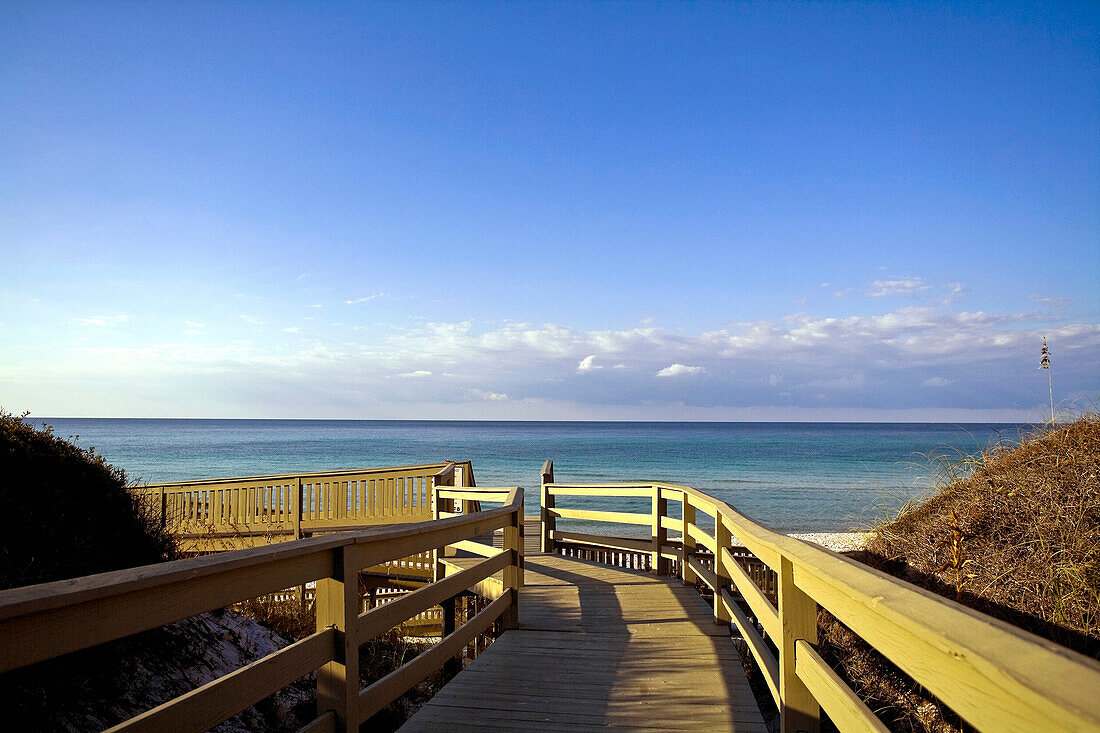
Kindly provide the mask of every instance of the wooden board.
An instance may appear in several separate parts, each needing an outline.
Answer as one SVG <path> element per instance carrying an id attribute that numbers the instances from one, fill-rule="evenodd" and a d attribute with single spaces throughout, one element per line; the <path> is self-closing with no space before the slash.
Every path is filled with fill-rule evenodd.
<path id="1" fill-rule="evenodd" d="M 765 727 L 726 628 L 714 624 L 712 608 L 693 590 L 669 578 L 558 556 L 530 552 L 526 558 L 525 585 L 520 594 L 519 628 L 505 633 L 407 722 L 401 731 L 468 730 L 506 731 L 577 730 L 698 730 L 764 733 Z"/>

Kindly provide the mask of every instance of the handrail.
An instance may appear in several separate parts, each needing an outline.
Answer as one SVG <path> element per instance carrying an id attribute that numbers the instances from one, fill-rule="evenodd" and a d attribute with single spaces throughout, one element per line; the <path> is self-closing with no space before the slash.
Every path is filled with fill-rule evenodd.
<path id="1" fill-rule="evenodd" d="M 991 731 L 1086 730 L 1100 729 L 1100 697 L 1080 691 L 1100 689 L 1100 662 L 829 551 L 765 528 L 721 501 L 691 487 L 666 484 L 555 484 L 551 462 L 542 469 L 542 547 L 549 552 L 579 542 L 596 545 L 600 535 L 558 531 L 555 519 L 567 516 L 588 521 L 616 521 L 617 512 L 564 510 L 555 506 L 560 496 L 637 496 L 639 488 L 648 487 L 651 500 L 650 538 L 608 538 L 605 547 L 647 552 L 654 572 L 667 573 L 674 559 L 677 575 L 690 584 L 702 582 L 713 590 L 715 622 L 736 626 L 758 663 L 780 711 L 783 732 L 817 731 L 823 709 L 840 731 L 882 731 L 883 725 L 816 653 L 818 608 L 824 608 L 977 729 Z M 770 593 L 755 583 L 740 556 L 746 549 L 774 573 L 778 594 Z M 696 525 L 696 511 L 715 517 L 713 536 Z M 668 503 L 680 504 L 680 520 L 668 517 Z M 679 527 L 682 537 L 669 539 L 668 526 Z"/>
<path id="2" fill-rule="evenodd" d="M 502 507 L 449 518 L 369 528 L 26 587 L 0 591 L 0 673 L 154 628 L 246 599 L 316 580 L 316 634 L 125 722 L 111 730 L 142 731 L 204 731 L 316 669 L 319 718 L 310 729 L 350 731 L 419 682 L 498 619 L 507 630 L 518 623 L 518 594 L 521 582 L 523 491 L 518 488 L 488 490 L 506 496 Z M 483 610 L 443 638 L 438 645 L 367 688 L 359 690 L 359 645 L 446 599 L 451 599 L 500 571 L 503 591 Z M 358 580 L 361 569 L 470 540 L 503 527 L 503 549 L 458 573 L 360 614 Z"/>
<path id="3" fill-rule="evenodd" d="M 255 543 L 298 539 L 318 532 L 341 531 L 347 527 L 418 521 L 432 517 L 432 492 L 438 485 L 454 485 L 474 487 L 472 466 L 469 461 L 446 461 L 431 464 L 225 478 L 146 484 L 132 489 L 180 540 L 183 552 L 241 548 Z"/>

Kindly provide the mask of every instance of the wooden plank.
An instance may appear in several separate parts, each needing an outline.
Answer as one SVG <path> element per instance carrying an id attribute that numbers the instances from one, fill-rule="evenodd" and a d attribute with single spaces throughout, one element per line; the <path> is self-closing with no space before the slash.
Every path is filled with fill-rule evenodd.
<path id="1" fill-rule="evenodd" d="M 337 730 L 350 730 L 355 721 L 355 708 L 359 686 L 359 644 L 354 640 L 359 610 L 358 569 L 348 561 L 349 545 L 338 549 L 337 562 L 329 576 L 317 580 L 314 598 L 316 630 L 331 628 L 337 632 L 334 656 L 317 671 L 316 694 L 318 710 L 331 710 L 335 713 Z"/>
<path id="2" fill-rule="evenodd" d="M 723 547 L 721 552 L 734 584 L 757 618 L 767 634 L 773 641 L 780 638 L 780 629 L 778 611 L 755 583 L 751 579 L 740 563 L 735 559 L 727 548 Z"/>
<path id="3" fill-rule="evenodd" d="M 709 569 L 702 565 L 700 561 L 694 556 L 690 556 L 686 562 L 699 579 L 704 581 L 712 590 L 718 590 L 718 583 L 716 575 Z"/>
<path id="4" fill-rule="evenodd" d="M 502 502 L 507 501 L 508 494 L 510 489 L 498 488 L 474 488 L 448 489 L 441 487 L 435 491 L 439 497 L 460 500 L 474 500 L 479 501 Z"/>
<path id="5" fill-rule="evenodd" d="M 415 615 L 471 587 L 505 567 L 512 560 L 509 551 L 499 551 L 496 555 L 475 565 L 370 610 L 360 615 L 355 630 L 356 641 L 361 644 L 391 629 Z"/>
<path id="6" fill-rule="evenodd" d="M 355 532 L 172 562 L 0 592 L 0 615 L 5 633 L 0 636 L 0 672 L 170 623 L 208 610 L 305 583 L 333 573 L 333 550 L 349 544 L 349 559 L 362 568 L 405 557 L 458 540 L 488 532 L 506 523 L 514 510 L 506 506 L 461 518 L 360 530 Z M 61 627 L 69 633 L 53 633 Z"/>
<path id="7" fill-rule="evenodd" d="M 674 518 L 675 517 L 662 516 L 660 520 L 662 527 L 667 530 L 671 530 L 683 533 L 684 524 L 682 520 Z"/>
<path id="8" fill-rule="evenodd" d="M 447 659 L 456 655 L 469 641 L 485 631 L 513 602 L 512 593 L 497 599 L 452 633 L 444 638 L 437 644 L 386 676 L 362 690 L 360 694 L 356 722 L 363 723 L 374 714 L 388 705 L 441 666 Z"/>
<path id="9" fill-rule="evenodd" d="M 310 548 L 297 547 L 291 553 L 279 545 L 128 570 L 0 592 L 0 611 L 4 632 L 0 637 L 0 671 L 5 671 L 157 627 L 225 605 L 299 585 L 330 572 L 333 563 L 331 546 L 340 542 L 321 538 Z M 55 594 L 44 595 L 43 586 L 51 586 Z"/>
<path id="10" fill-rule="evenodd" d="M 518 625 L 519 589 L 523 586 L 522 567 L 522 552 L 523 548 L 522 525 L 522 509 L 517 509 L 513 515 L 509 524 L 504 527 L 502 539 L 503 548 L 511 553 L 511 562 L 502 570 L 502 581 L 510 596 L 512 601 L 501 617 L 503 630 L 515 629 Z"/>
<path id="11" fill-rule="evenodd" d="M 695 493 L 685 495 L 685 500 L 693 506 L 696 510 L 707 514 L 713 518 L 717 518 L 718 510 L 713 499 L 703 494 Z"/>
<path id="12" fill-rule="evenodd" d="M 703 530 L 693 523 L 686 524 L 687 535 L 698 545 L 702 545 L 713 553 L 716 551 L 716 539 L 708 534 Z"/>
<path id="13" fill-rule="evenodd" d="M 612 485 L 574 486 L 566 486 L 558 484 L 554 484 L 547 489 L 553 496 L 588 496 L 641 497 L 648 498 L 654 493 L 651 485 L 636 485 L 616 486 Z"/>
<path id="14" fill-rule="evenodd" d="M 816 601 L 795 585 L 792 564 L 788 558 L 781 556 L 779 572 L 779 615 L 781 636 L 776 642 L 779 652 L 779 661 L 781 733 L 818 733 L 820 722 L 820 706 L 803 682 L 795 672 L 795 643 L 800 639 L 816 644 L 818 607 Z"/>
<path id="15" fill-rule="evenodd" d="M 237 670 L 109 729 L 131 733 L 202 733 L 317 669 L 333 658 L 335 630 L 325 629 Z"/>
<path id="16" fill-rule="evenodd" d="M 627 551 L 644 553 L 651 551 L 651 543 L 646 540 L 599 535 L 555 530 L 552 536 L 555 541 L 577 543 L 610 548 Z"/>
<path id="17" fill-rule="evenodd" d="M 399 559 L 490 532 L 506 525 L 514 510 L 510 505 L 464 516 L 363 530 L 343 536 L 352 540 L 351 560 L 359 569 Z"/>
<path id="18" fill-rule="evenodd" d="M 841 733 L 888 733 L 888 729 L 806 641 L 799 639 L 796 643 L 796 673 L 813 695 L 832 722 Z"/>
<path id="19" fill-rule="evenodd" d="M 286 483 L 300 478 L 309 481 L 326 479 L 357 474 L 383 475 L 400 474 L 427 474 L 437 471 L 444 470 L 455 462 L 439 462 L 435 463 L 405 466 L 352 469 L 345 469 L 330 471 L 295 473 L 193 480 L 144 484 L 133 489 L 140 492 L 156 490 L 162 487 L 166 489 L 187 489 L 227 484 L 236 484 L 249 482 Z"/>
<path id="20" fill-rule="evenodd" d="M 726 607 L 721 601 L 721 591 L 726 590 L 731 584 L 731 570 L 726 564 L 725 559 L 730 557 L 728 552 L 724 555 L 718 552 L 716 548 L 726 549 L 730 546 L 732 538 L 729 530 L 719 513 L 715 525 L 715 534 L 713 554 L 713 566 L 715 578 L 713 605 L 714 617 L 716 622 L 727 626 L 732 619 Z"/>
<path id="21" fill-rule="evenodd" d="M 649 526 L 651 522 L 650 514 L 588 510 L 559 508 L 550 510 L 551 515 L 560 518 L 568 518 L 610 522 L 626 524 L 635 524 Z"/>
<path id="22" fill-rule="evenodd" d="M 447 545 L 461 551 L 465 551 L 483 557 L 492 557 L 498 554 L 498 550 L 493 546 L 471 540 L 460 540 Z"/>
<path id="23" fill-rule="evenodd" d="M 781 705 L 778 661 L 748 618 L 732 598 L 728 592 L 723 590 L 720 595 L 728 610 L 742 637 L 745 641 L 762 672 L 769 689 L 777 706 Z"/>
<path id="24" fill-rule="evenodd" d="M 791 550 L 797 584 L 856 633 L 928 689 L 972 725 L 981 730 L 1014 731 L 1100 729 L 1100 696 L 1077 694 L 1082 689 L 1100 689 L 1100 663 L 980 613 L 813 546 L 792 542 Z"/>

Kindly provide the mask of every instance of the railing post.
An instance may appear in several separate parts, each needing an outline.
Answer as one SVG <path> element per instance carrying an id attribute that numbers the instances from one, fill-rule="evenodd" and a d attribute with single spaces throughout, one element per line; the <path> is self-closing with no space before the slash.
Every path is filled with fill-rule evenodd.
<path id="1" fill-rule="evenodd" d="M 683 522 L 681 555 L 680 559 L 681 577 L 684 585 L 695 585 L 698 581 L 697 573 L 689 566 L 689 559 L 693 557 L 696 549 L 695 540 L 688 533 L 688 524 L 694 524 L 696 517 L 695 508 L 690 502 L 687 492 L 682 492 L 682 518 Z"/>
<path id="2" fill-rule="evenodd" d="M 523 510 L 522 499 L 522 493 L 519 506 L 511 515 L 509 524 L 504 526 L 503 531 L 502 546 L 512 551 L 511 563 L 503 569 L 503 583 L 505 587 L 505 591 L 511 594 L 511 603 L 502 616 L 502 625 L 505 630 L 517 628 L 519 619 L 518 611 L 519 593 L 522 582 L 519 565 L 522 549 L 522 514 Z"/>
<path id="3" fill-rule="evenodd" d="M 454 475 L 451 484 L 454 488 L 467 486 L 467 478 L 462 466 L 456 464 L 454 468 Z M 470 512 L 471 501 L 464 499 L 459 501 L 459 510 L 464 515 L 468 515 Z M 451 500 L 451 507 L 450 511 L 455 512 L 454 500 Z"/>
<path id="4" fill-rule="evenodd" d="M 658 575 L 668 575 L 668 562 L 662 557 L 662 548 L 667 542 L 667 529 L 663 525 L 661 521 L 663 517 L 667 516 L 667 499 L 662 496 L 661 487 L 654 485 L 653 490 L 651 508 L 652 530 L 651 534 L 653 545 L 651 565 L 652 572 Z"/>
<path id="5" fill-rule="evenodd" d="M 456 477 L 455 471 L 457 467 L 453 462 L 449 462 L 445 468 L 431 477 L 432 482 L 431 493 L 432 515 L 433 520 L 440 520 L 440 513 L 446 511 L 453 512 L 454 500 L 442 499 L 438 496 L 438 488 L 449 485 L 454 485 Z M 441 558 L 446 555 L 446 548 L 437 548 L 432 551 L 433 580 L 438 581 L 444 577 L 445 573 Z"/>
<path id="6" fill-rule="evenodd" d="M 546 460 L 542 468 L 540 512 L 541 526 L 540 550 L 544 553 L 554 553 L 554 542 L 552 538 L 552 533 L 555 528 L 555 519 L 548 511 L 554 507 L 554 496 L 548 489 L 548 485 L 554 483 L 553 460 Z"/>
<path id="7" fill-rule="evenodd" d="M 441 604 L 442 610 L 442 635 L 444 638 L 453 633 L 456 629 L 456 602 L 460 596 L 453 596 L 448 598 Z M 459 661 L 456 657 L 452 657 L 443 664 L 443 672 L 448 675 L 456 674 L 461 668 Z"/>
<path id="8" fill-rule="evenodd" d="M 811 644 L 817 644 L 817 603 L 794 585 L 793 567 L 787 556 L 781 556 L 778 572 L 779 592 L 779 614 L 782 638 L 778 642 L 779 649 L 781 733 L 818 733 L 820 724 L 820 708 L 816 700 L 795 673 L 796 642 L 801 639 Z"/>
<path id="9" fill-rule="evenodd" d="M 316 630 L 321 631 L 330 627 L 336 629 L 334 659 L 317 670 L 317 705 L 319 714 L 331 709 L 336 716 L 335 730 L 339 733 L 358 730 L 359 669 L 358 648 L 355 631 L 359 610 L 358 571 L 347 545 L 333 549 L 333 567 L 330 577 L 318 579 L 315 592 Z"/>
<path id="10" fill-rule="evenodd" d="M 731 547 L 732 541 L 732 536 L 724 521 L 722 512 L 715 510 L 715 544 L 714 569 L 717 587 L 714 593 L 714 611 L 715 623 L 728 626 L 732 621 L 732 616 L 722 597 L 721 591 L 730 587 L 732 583 L 731 571 L 723 559 L 722 549 Z"/>

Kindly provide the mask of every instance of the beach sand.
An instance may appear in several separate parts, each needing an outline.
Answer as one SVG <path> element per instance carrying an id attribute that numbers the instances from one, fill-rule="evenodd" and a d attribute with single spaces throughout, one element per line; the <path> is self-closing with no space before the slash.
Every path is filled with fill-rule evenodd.
<path id="1" fill-rule="evenodd" d="M 840 533 L 793 533 L 788 536 L 815 544 L 835 552 L 845 552 L 859 549 L 871 538 L 871 533 L 865 532 L 844 532 Z"/>

